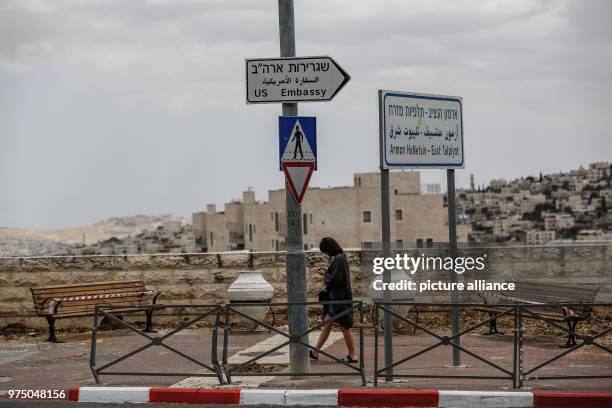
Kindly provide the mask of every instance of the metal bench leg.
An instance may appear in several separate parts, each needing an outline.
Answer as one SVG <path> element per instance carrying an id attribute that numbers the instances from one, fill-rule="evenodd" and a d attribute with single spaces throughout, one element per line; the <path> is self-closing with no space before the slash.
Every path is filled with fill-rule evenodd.
<path id="1" fill-rule="evenodd" d="M 153 310 L 147 310 L 145 311 L 146 315 L 146 324 L 144 329 L 143 332 L 153 333 L 157 333 L 157 332 L 154 328 L 153 330 L 153 325 L 152 320 Z"/>
<path id="2" fill-rule="evenodd" d="M 497 323 L 497 319 L 493 319 L 495 320 L 491 320 L 489 324 L 489 332 L 484 334 L 485 335 L 503 335 L 503 333 L 499 331 L 498 332 Z M 495 315 L 491 312 L 489 312 L 489 315 L 491 318 Z"/>
<path id="3" fill-rule="evenodd" d="M 57 339 L 55 332 L 55 319 L 53 316 L 47 315 L 46 318 L 48 323 L 49 329 L 49 336 L 47 341 L 50 342 L 56 343 L 60 343 L 62 342 Z"/>
<path id="4" fill-rule="evenodd" d="M 498 332 L 497 323 L 497 319 L 495 319 L 490 323 L 492 323 L 493 333 L 494 334 L 503 335 L 503 333 L 499 331 Z"/>

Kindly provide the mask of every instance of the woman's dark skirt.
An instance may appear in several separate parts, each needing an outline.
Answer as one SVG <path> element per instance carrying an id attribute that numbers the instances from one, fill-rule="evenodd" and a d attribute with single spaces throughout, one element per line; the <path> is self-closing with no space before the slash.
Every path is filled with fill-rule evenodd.
<path id="1" fill-rule="evenodd" d="M 350 309 L 351 311 L 343 315 L 337 319 L 332 322 L 336 323 L 346 328 L 352 328 L 354 323 L 353 320 L 353 312 L 352 303 L 348 303 L 346 304 L 327 304 L 323 305 L 323 317 L 326 315 L 333 319 L 337 315 L 341 314 L 343 312 L 347 309 Z"/>

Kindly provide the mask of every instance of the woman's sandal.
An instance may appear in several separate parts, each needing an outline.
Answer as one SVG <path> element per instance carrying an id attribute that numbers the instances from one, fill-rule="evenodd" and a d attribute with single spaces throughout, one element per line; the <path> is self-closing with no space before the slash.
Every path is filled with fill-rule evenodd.
<path id="1" fill-rule="evenodd" d="M 343 359 L 341 360 L 348 363 L 358 363 L 358 360 L 356 359 L 352 359 L 350 355 L 347 356 Z"/>
<path id="2" fill-rule="evenodd" d="M 310 349 L 309 354 L 311 359 L 314 360 L 318 360 L 318 356 L 315 356 L 313 352 Z"/>

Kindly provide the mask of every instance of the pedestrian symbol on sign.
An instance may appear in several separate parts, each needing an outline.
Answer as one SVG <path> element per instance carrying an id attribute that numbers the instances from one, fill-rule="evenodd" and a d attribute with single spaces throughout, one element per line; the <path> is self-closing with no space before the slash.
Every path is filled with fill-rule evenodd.
<path id="1" fill-rule="evenodd" d="M 316 147 L 316 117 L 285 117 L 281 116 L 279 119 L 279 153 L 280 163 L 289 161 L 294 162 L 314 162 L 316 167 L 317 154 Z M 279 165 L 282 171 L 282 165 Z"/>
<path id="2" fill-rule="evenodd" d="M 293 158 L 295 161 L 298 150 L 299 150 L 300 154 L 300 159 L 303 160 L 304 156 L 301 145 L 302 145 L 302 141 L 303 137 L 302 132 L 300 132 L 299 127 L 300 126 L 296 125 L 296 129 L 293 135 L 292 141 L 295 141 Z"/>

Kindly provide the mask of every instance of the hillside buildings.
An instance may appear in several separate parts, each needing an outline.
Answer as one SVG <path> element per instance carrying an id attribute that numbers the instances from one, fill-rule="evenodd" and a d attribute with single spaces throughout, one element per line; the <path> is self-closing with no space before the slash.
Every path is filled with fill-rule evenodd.
<path id="1" fill-rule="evenodd" d="M 352 187 L 310 188 L 302 203 L 302 221 L 304 249 L 318 248 L 319 240 L 326 236 L 334 236 L 345 248 L 369 247 L 381 241 L 380 173 L 360 173 L 355 174 Z M 285 190 L 273 190 L 268 192 L 268 201 L 257 201 L 253 191 L 244 191 L 242 200 L 225 204 L 222 212 L 217 212 L 215 205 L 208 205 L 206 211 L 193 213 L 193 231 L 196 243 L 201 249 L 210 252 L 234 250 L 267 251 L 286 249 Z M 433 193 L 421 194 L 420 172 L 390 172 L 391 230 L 392 244 L 399 248 L 430 246 L 434 243 L 448 241 L 447 210 L 439 186 L 426 185 L 426 190 Z M 459 225 L 457 239 L 465 241 L 470 230 L 470 225 Z"/>
<path id="2" fill-rule="evenodd" d="M 470 241 L 483 242 L 521 242 L 531 245 L 540 245 L 565 241 L 612 241 L 612 209 L 610 205 L 612 196 L 612 168 L 608 162 L 597 162 L 589 164 L 588 168 L 581 167 L 575 170 L 536 177 L 529 177 L 508 181 L 502 179 L 492 180 L 487 188 L 475 191 L 473 180 L 469 190 L 463 189 L 457 191 L 458 203 L 458 219 L 472 225 L 472 232 L 469 237 Z"/>

